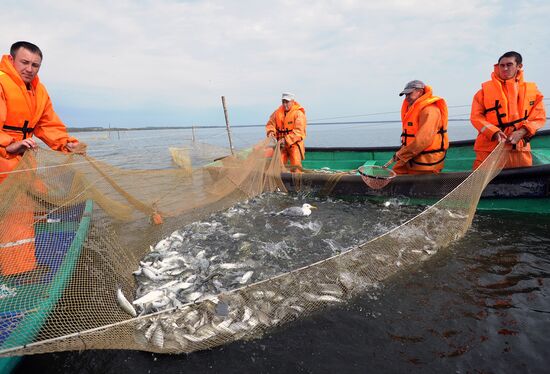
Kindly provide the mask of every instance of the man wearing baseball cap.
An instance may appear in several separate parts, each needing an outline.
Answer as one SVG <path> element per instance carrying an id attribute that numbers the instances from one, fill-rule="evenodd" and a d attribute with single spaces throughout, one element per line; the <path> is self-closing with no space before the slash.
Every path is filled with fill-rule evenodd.
<path id="1" fill-rule="evenodd" d="M 305 114 L 305 110 L 299 103 L 295 101 L 295 95 L 289 92 L 282 93 L 282 105 L 272 113 L 266 125 L 266 132 L 268 137 L 275 137 L 281 146 L 281 152 L 282 162 L 286 165 L 290 160 L 290 172 L 301 172 L 302 165 L 301 161 L 305 158 L 305 151 L 304 140 L 306 136 L 306 127 L 307 123 Z"/>
<path id="2" fill-rule="evenodd" d="M 431 87 L 418 80 L 409 81 L 399 96 L 405 95 L 401 110 L 402 127 L 401 142 L 402 146 L 396 153 L 393 158 L 396 163 L 392 169 L 398 174 L 427 174 L 438 173 L 444 168 L 444 161 L 449 144 L 447 132 L 448 112 L 444 99 L 433 95 Z"/>

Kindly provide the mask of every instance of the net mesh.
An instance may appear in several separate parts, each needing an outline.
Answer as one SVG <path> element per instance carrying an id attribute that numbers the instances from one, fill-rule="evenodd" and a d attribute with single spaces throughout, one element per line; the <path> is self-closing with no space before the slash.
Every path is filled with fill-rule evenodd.
<path id="1" fill-rule="evenodd" d="M 357 169 L 360 174 L 362 179 L 366 185 L 373 189 L 380 189 L 388 185 L 391 181 L 396 175 L 394 171 L 385 167 L 374 165 L 367 166 L 362 166 Z"/>
<path id="2" fill-rule="evenodd" d="M 337 303 L 342 303 L 373 287 L 396 272 L 424 261 L 439 249 L 462 237 L 470 225 L 481 193 L 487 184 L 502 168 L 502 146 L 498 147 L 482 165 L 464 179 L 457 179 L 441 187 L 443 198 L 410 220 L 386 233 L 329 258 L 247 285 L 244 278 L 227 292 L 195 295 L 186 291 L 187 301 L 170 299 L 170 287 L 193 288 L 189 273 L 178 273 L 178 269 L 188 267 L 186 255 L 173 253 L 180 239 L 177 230 L 185 225 L 264 193 L 285 192 L 280 151 L 277 147 L 271 157 L 265 158 L 269 143 L 268 139 L 249 150 L 225 157 L 208 166 L 192 168 L 191 161 L 206 154 L 195 155 L 192 148 L 172 149 L 173 158 L 180 168 L 165 170 L 128 170 L 115 167 L 87 156 L 67 155 L 42 149 L 36 152 L 27 152 L 16 169 L 0 185 L 0 260 L 3 275 L 0 281 L 0 355 L 5 356 L 88 349 L 130 349 L 168 353 L 190 352 L 209 348 L 239 339 L 255 337 L 270 329 Z M 160 277 L 167 286 L 145 291 L 138 280 Z M 309 188 L 304 174 L 293 175 L 296 185 L 304 191 Z M 158 256 L 152 264 L 141 264 L 142 274 L 133 274 L 145 256 Z M 158 266 L 167 266 L 169 257 L 181 262 L 162 275 Z M 8 273 L 34 262 L 38 265 L 33 270 L 12 274 Z M 200 268 L 202 258 L 195 253 L 195 258 L 188 260 Z M 132 304 L 138 297 L 148 299 L 142 303 Z M 215 281 L 216 273 L 206 280 Z"/>

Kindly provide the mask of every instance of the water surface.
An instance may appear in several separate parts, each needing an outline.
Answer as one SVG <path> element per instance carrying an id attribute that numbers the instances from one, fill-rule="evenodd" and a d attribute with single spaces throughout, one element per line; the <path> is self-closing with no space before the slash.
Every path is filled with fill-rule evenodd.
<path id="1" fill-rule="evenodd" d="M 54 353 L 26 357 L 18 369 L 21 373 L 34 371 L 60 373 L 70 372 L 109 373 L 131 372 L 136 373 L 222 372 L 226 373 L 351 372 L 363 373 L 370 372 L 547 373 L 549 364 L 550 330 L 550 217 L 504 213 L 478 213 L 465 237 L 418 266 L 386 280 L 376 292 L 370 292 L 342 306 L 336 306 L 272 331 L 260 339 L 237 342 L 211 350 L 184 355 L 163 355 L 131 351 L 94 351 Z M 169 161 L 167 146 L 179 143 L 174 133 L 158 131 L 159 138 L 152 139 L 150 131 L 126 133 L 127 139 L 92 139 L 96 134 L 86 134 L 92 155 L 128 166 L 164 167 Z M 374 132 L 363 131 L 357 136 L 348 138 L 320 128 L 309 130 L 311 145 L 397 145 L 398 138 L 393 127 L 375 143 Z M 252 145 L 261 135 L 261 131 L 235 132 L 243 139 L 241 145 Z M 369 220 L 357 214 L 353 220 L 338 222 L 343 226 L 355 231 Z M 223 133 L 216 137 L 218 129 L 210 134 L 210 140 L 221 139 L 217 145 L 224 145 Z M 179 132 L 182 139 L 190 137 L 190 131 Z M 470 130 L 464 125 L 461 129 L 466 133 Z"/>

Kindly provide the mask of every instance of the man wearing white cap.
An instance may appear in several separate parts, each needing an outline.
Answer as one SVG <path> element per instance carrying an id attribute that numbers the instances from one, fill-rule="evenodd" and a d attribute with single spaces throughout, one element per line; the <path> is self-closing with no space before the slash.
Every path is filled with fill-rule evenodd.
<path id="1" fill-rule="evenodd" d="M 282 104 L 278 109 L 274 111 L 266 125 L 266 132 L 268 137 L 274 137 L 281 143 L 281 152 L 282 160 L 285 165 L 290 161 L 290 168 L 291 172 L 301 172 L 301 162 L 305 157 L 305 151 L 304 140 L 306 136 L 306 127 L 307 123 L 305 114 L 305 110 L 300 104 L 296 102 L 294 94 L 287 92 L 282 94 Z"/>
<path id="2" fill-rule="evenodd" d="M 401 141 L 402 145 L 393 158 L 396 163 L 392 169 L 398 174 L 430 174 L 440 172 L 444 166 L 444 161 L 449 144 L 447 132 L 448 112 L 445 100 L 432 94 L 432 88 L 417 79 L 407 83 L 407 84 L 399 96 L 405 95 L 401 110 L 402 128 Z"/>

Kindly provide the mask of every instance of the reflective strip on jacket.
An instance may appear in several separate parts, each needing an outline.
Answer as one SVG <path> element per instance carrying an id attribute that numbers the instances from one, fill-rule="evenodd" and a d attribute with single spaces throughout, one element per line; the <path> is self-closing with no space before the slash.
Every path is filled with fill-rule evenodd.
<path id="1" fill-rule="evenodd" d="M 306 127 L 307 123 L 305 113 L 305 109 L 298 103 L 294 101 L 294 104 L 286 114 L 282 105 L 275 111 L 271 115 L 269 120 L 266 125 L 266 134 L 273 133 L 278 140 L 284 139 L 287 146 L 288 147 L 295 145 L 299 147 L 302 159 L 305 159 L 305 150 L 304 141 L 306 137 Z"/>
<path id="2" fill-rule="evenodd" d="M 483 83 L 481 89 L 474 96 L 470 118 L 473 125 L 479 132 L 473 150 L 490 152 L 498 145 L 498 140 L 492 140 L 493 135 L 499 131 L 503 131 L 508 136 L 513 132 L 521 128 L 527 130 L 527 136 L 512 148 L 518 151 L 530 151 L 530 146 L 526 140 L 530 139 L 535 134 L 537 130 L 544 126 L 546 115 L 543 102 L 543 97 L 535 83 L 523 81 L 523 71 L 520 70 L 515 78 L 504 81 L 498 78 L 497 64 L 495 70 L 491 75 L 491 80 Z"/>
<path id="3" fill-rule="evenodd" d="M 429 86 L 425 86 L 425 93 L 410 106 L 405 99 L 401 108 L 402 130 L 401 138 L 402 148 L 397 152 L 397 156 L 404 162 L 408 162 L 412 168 L 422 170 L 441 169 L 449 146 L 447 130 L 448 114 L 447 106 L 445 100 L 432 94 L 432 88 Z M 419 129 L 426 124 L 421 123 L 421 112 L 426 109 L 430 108 L 431 105 L 439 110 L 440 116 L 438 123 L 430 124 L 434 126 L 435 135 L 427 139 L 418 137 Z M 427 146 L 416 149 L 416 144 L 426 144 Z M 411 152 L 414 147 L 416 150 Z"/>

